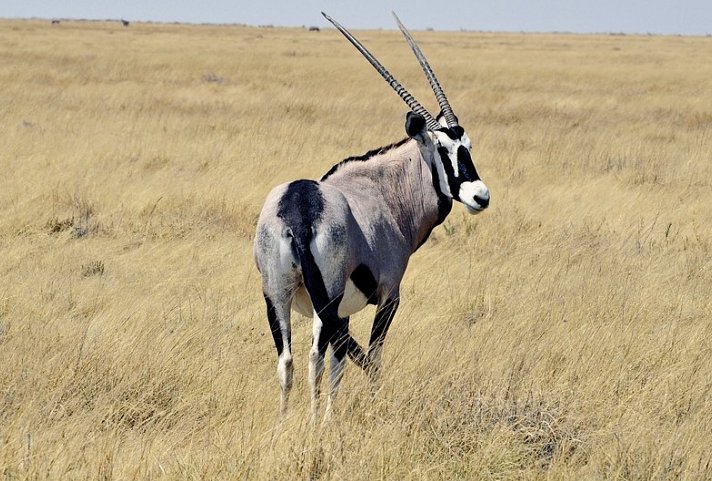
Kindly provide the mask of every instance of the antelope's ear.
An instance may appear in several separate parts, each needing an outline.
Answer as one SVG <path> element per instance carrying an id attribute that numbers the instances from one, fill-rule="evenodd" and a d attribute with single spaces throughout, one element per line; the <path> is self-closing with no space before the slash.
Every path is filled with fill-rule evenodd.
<path id="1" fill-rule="evenodd" d="M 426 134 L 426 123 L 425 119 L 422 115 L 412 112 L 408 112 L 406 116 L 405 129 L 408 136 L 412 138 L 421 137 Z"/>

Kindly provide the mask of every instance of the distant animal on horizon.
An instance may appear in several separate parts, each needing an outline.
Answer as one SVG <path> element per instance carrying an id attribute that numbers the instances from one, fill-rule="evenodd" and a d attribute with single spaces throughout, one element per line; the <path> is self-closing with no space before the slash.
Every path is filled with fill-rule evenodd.
<path id="1" fill-rule="evenodd" d="M 128 27 L 130 24 L 130 22 L 126 20 L 122 19 L 121 18 L 121 22 L 124 27 Z"/>
<path id="2" fill-rule="evenodd" d="M 56 19 L 53 19 L 51 22 L 51 24 L 55 25 L 59 25 L 60 24 L 60 20 Z"/>
<path id="3" fill-rule="evenodd" d="M 400 284 L 411 256 L 427 239 L 434 227 L 442 223 L 451 210 L 453 200 L 460 202 L 474 215 L 489 206 L 490 193 L 478 174 L 471 156 L 471 141 L 461 126 L 423 53 L 395 14 L 398 25 L 424 71 L 442 111 L 434 118 L 380 63 L 352 34 L 322 11 L 324 16 L 356 47 L 409 107 L 405 124 L 406 138 L 393 144 L 373 150 L 362 156 L 348 158 L 335 165 L 318 180 L 298 180 L 277 186 L 268 194 L 257 224 L 253 256 L 261 276 L 268 321 L 278 355 L 277 372 L 281 389 L 280 412 L 285 415 L 293 382 L 293 366 L 290 309 L 313 318 L 311 349 L 308 362 L 312 417 L 318 417 L 320 388 L 327 348 L 331 348 L 327 413 L 332 408 L 343 373 L 346 355 L 376 381 L 380 367 L 382 347 L 400 301 Z M 369 304 L 377 306 L 366 352 L 349 333 L 349 317 Z"/>

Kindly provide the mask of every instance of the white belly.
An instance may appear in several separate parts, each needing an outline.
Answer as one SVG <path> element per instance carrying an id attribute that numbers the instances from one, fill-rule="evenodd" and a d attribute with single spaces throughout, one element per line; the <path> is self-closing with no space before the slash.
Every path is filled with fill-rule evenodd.
<path id="1" fill-rule="evenodd" d="M 367 304 L 367 297 L 355 286 L 351 280 L 348 280 L 345 287 L 344 294 L 338 308 L 338 315 L 342 317 L 347 317 L 363 309 Z M 312 303 L 305 288 L 302 286 L 296 291 L 292 305 L 293 309 L 304 316 L 311 317 L 313 313 L 313 308 Z"/>
<path id="2" fill-rule="evenodd" d="M 349 279 L 346 283 L 343 297 L 338 308 L 338 315 L 341 317 L 346 317 L 363 309 L 367 304 L 368 298 L 355 286 L 353 282 Z"/>
<path id="3" fill-rule="evenodd" d="M 313 307 L 310 299 L 304 285 L 296 291 L 292 304 L 292 308 L 301 314 L 307 317 L 311 317 L 313 313 Z"/>

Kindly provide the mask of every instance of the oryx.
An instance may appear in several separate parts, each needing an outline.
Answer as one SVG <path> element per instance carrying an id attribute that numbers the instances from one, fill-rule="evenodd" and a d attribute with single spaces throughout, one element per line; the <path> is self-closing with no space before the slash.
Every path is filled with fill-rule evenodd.
<path id="1" fill-rule="evenodd" d="M 293 378 L 291 343 L 290 310 L 313 316 L 313 339 L 309 357 L 309 377 L 313 416 L 317 415 L 319 390 L 327 347 L 331 346 L 328 411 L 342 376 L 346 354 L 374 377 L 379 369 L 381 348 L 399 303 L 399 287 L 410 257 L 426 240 L 434 227 L 442 223 L 451 210 L 453 199 L 464 204 L 470 213 L 477 213 L 489 206 L 489 190 L 480 179 L 471 157 L 471 142 L 455 116 L 429 64 L 411 36 L 396 16 L 396 21 L 426 74 L 441 109 L 437 120 L 407 92 L 365 47 L 342 26 L 322 12 L 325 17 L 356 47 L 410 107 L 404 125 L 408 138 L 358 157 L 348 158 L 334 166 L 319 180 L 298 180 L 278 186 L 269 193 L 258 220 L 254 248 L 255 260 L 261 275 L 268 320 L 278 354 L 278 376 L 281 388 L 281 413 L 285 413 Z M 367 352 L 349 335 L 349 316 L 368 304 L 378 305 Z"/>

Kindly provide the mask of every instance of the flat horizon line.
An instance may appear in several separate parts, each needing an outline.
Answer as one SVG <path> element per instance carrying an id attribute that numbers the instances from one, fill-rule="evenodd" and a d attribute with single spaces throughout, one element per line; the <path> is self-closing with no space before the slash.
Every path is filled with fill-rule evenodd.
<path id="1" fill-rule="evenodd" d="M 168 25 L 240 27 L 270 29 L 311 29 L 316 27 L 320 30 L 339 30 L 329 25 L 322 26 L 317 24 L 288 25 L 274 24 L 255 24 L 236 22 L 213 22 L 207 21 L 203 22 L 160 20 L 137 20 L 124 17 L 114 18 L 88 18 L 66 17 L 0 17 L 4 21 L 43 21 L 50 22 L 54 21 L 77 22 L 102 22 L 107 23 L 128 21 L 130 23 Z M 431 27 L 424 28 L 411 28 L 412 31 L 429 32 L 455 33 L 459 32 L 466 33 L 552 35 L 608 36 L 663 37 L 675 37 L 708 38 L 712 37 L 712 33 L 698 34 L 645 32 L 610 31 L 595 31 L 583 32 L 560 30 L 500 30 L 470 29 L 462 27 L 458 29 L 438 29 Z M 391 31 L 398 32 L 398 28 L 373 27 L 361 28 L 355 27 L 353 31 Z"/>

